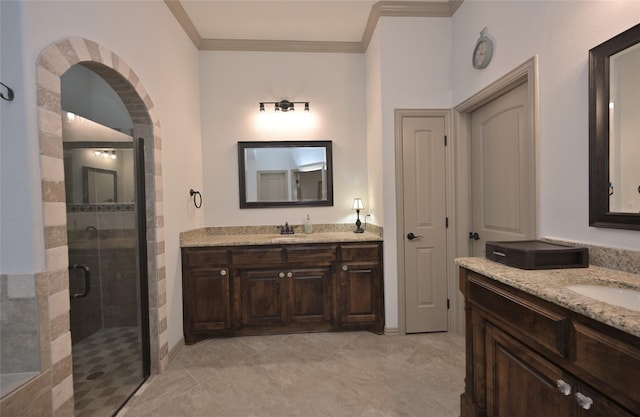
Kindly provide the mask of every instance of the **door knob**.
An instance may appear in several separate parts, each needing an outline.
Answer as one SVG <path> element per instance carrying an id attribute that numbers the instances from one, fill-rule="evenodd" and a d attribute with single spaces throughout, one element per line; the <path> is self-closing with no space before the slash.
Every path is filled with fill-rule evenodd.
<path id="1" fill-rule="evenodd" d="M 418 238 L 418 239 L 423 237 L 424 236 L 416 235 L 415 234 L 411 232 L 407 234 L 407 239 L 412 240 Z"/>
<path id="2" fill-rule="evenodd" d="M 480 239 L 480 237 L 478 233 L 476 232 L 469 232 L 469 239 L 478 240 Z"/>

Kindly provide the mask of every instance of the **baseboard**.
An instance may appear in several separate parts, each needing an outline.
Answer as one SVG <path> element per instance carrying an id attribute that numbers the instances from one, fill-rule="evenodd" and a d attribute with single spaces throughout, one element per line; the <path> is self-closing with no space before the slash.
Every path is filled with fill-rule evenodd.
<path id="1" fill-rule="evenodd" d="M 400 333 L 399 328 L 393 328 L 385 327 L 384 331 L 384 335 L 395 336 L 400 335 Z"/>
<path id="2" fill-rule="evenodd" d="M 185 338 L 181 338 L 178 342 L 169 352 L 169 363 L 170 363 L 175 359 L 185 346 L 184 339 Z"/>

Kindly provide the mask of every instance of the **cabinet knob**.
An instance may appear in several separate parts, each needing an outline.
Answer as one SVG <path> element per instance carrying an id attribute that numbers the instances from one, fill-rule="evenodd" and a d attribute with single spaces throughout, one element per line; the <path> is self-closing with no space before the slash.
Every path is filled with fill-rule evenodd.
<path id="1" fill-rule="evenodd" d="M 288 272 L 287 275 L 287 277 L 291 278 L 293 275 L 293 273 L 292 272 Z"/>
<path id="2" fill-rule="evenodd" d="M 567 396 L 571 394 L 572 389 L 571 385 L 563 380 L 562 381 L 561 379 L 556 381 L 556 385 L 558 389 L 563 395 Z"/>
<path id="3" fill-rule="evenodd" d="M 283 278 L 285 276 L 284 272 L 281 272 L 278 274 L 280 278 Z"/>
<path id="4" fill-rule="evenodd" d="M 227 275 L 227 271 L 226 269 L 222 269 L 220 272 L 221 277 L 222 276 L 226 276 Z"/>
<path id="5" fill-rule="evenodd" d="M 342 268 L 343 271 L 347 271 L 348 270 L 348 266 L 347 265 L 343 265 Z"/>
<path id="6" fill-rule="evenodd" d="M 589 397 L 579 392 L 578 391 L 575 395 L 578 405 L 582 408 L 588 411 L 593 403 L 593 400 Z"/>

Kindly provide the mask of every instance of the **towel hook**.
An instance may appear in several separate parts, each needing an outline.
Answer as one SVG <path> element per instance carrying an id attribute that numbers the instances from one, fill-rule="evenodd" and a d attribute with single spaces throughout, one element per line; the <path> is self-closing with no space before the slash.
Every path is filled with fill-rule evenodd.
<path id="1" fill-rule="evenodd" d="M 7 91 L 7 95 L 6 96 L 2 93 L 4 92 L 0 92 L 0 97 L 5 100 L 9 101 L 13 101 L 14 99 L 14 91 L 10 87 L 5 84 L 1 82 L 0 83 Z"/>
<path id="2" fill-rule="evenodd" d="M 194 205 L 196 208 L 200 208 L 202 205 L 202 196 L 200 192 L 192 189 L 190 189 L 190 196 L 194 197 L 193 198 Z"/>

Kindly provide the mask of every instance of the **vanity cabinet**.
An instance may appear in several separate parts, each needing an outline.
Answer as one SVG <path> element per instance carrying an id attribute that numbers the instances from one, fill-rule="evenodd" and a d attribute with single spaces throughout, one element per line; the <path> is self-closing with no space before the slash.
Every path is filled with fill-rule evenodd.
<path id="1" fill-rule="evenodd" d="M 372 326 L 378 332 L 382 332 L 383 321 L 380 316 L 383 310 L 382 299 L 382 262 L 381 246 L 375 244 L 365 245 L 360 244 L 356 245 L 340 245 L 340 260 L 338 284 L 339 285 L 340 325 L 344 328 L 363 325 Z"/>
<path id="2" fill-rule="evenodd" d="M 241 323 L 243 327 L 252 326 L 283 326 L 298 325 L 303 327 L 307 324 L 330 323 L 329 296 L 330 268 L 284 268 L 277 270 L 245 270 L 240 273 L 242 301 Z"/>
<path id="3" fill-rule="evenodd" d="M 461 267 L 460 286 L 465 297 L 466 331 L 466 366 L 465 391 L 461 397 L 461 417 L 499 416 L 506 417 L 520 416 L 637 417 L 640 413 L 640 338 L 609 326 Z"/>
<path id="4" fill-rule="evenodd" d="M 281 326 L 285 330 L 306 330 L 309 326 L 316 327 L 324 324 L 327 330 L 330 326 L 330 284 L 333 264 L 336 258 L 336 245 L 299 246 L 260 248 L 241 248 L 232 250 L 232 263 L 240 279 L 241 294 L 240 307 L 240 324 L 244 330 L 253 326 L 256 330 L 267 328 L 275 329 Z"/>
<path id="5" fill-rule="evenodd" d="M 384 328 L 382 266 L 382 242 L 364 242 L 360 243 L 333 243 L 207 247 L 182 247 L 184 335 L 186 344 L 192 344 L 207 337 L 340 330 L 369 330 L 381 334 Z"/>
<path id="6" fill-rule="evenodd" d="M 209 248 L 195 248 L 183 252 L 183 294 L 190 294 L 188 301 L 183 303 L 183 325 L 190 330 L 185 333 L 185 341 L 188 345 L 202 339 L 198 336 L 214 332 L 223 332 L 231 328 L 231 298 L 229 262 L 229 251 Z"/>

